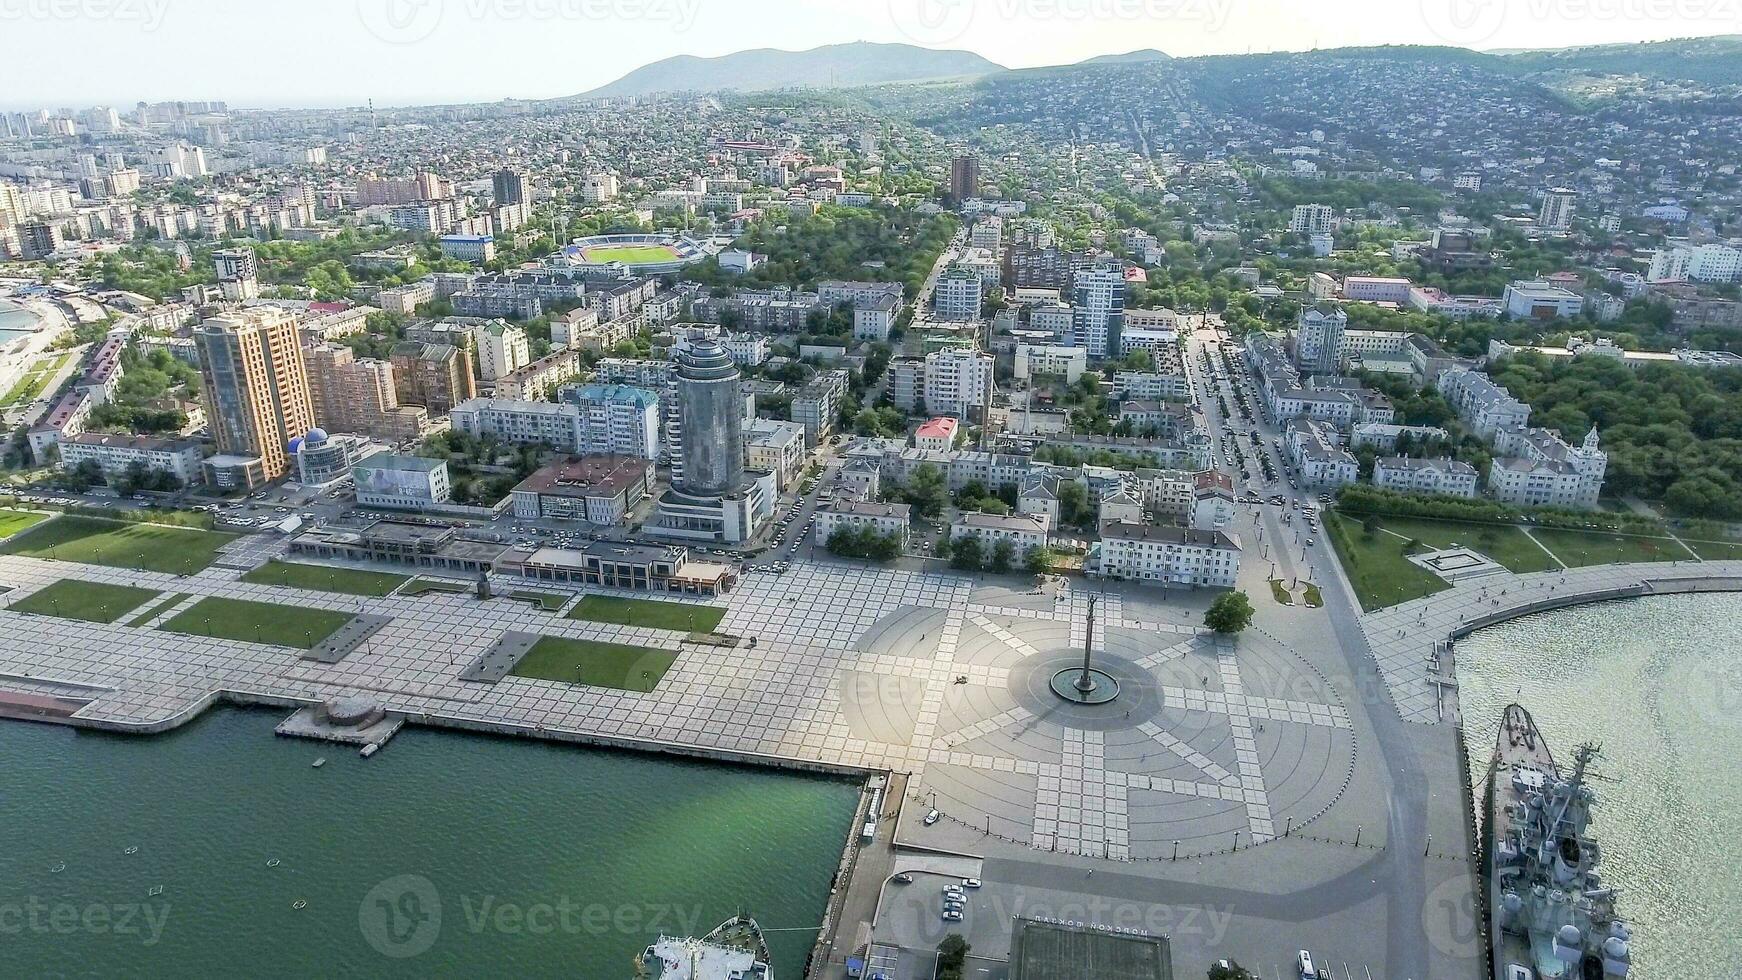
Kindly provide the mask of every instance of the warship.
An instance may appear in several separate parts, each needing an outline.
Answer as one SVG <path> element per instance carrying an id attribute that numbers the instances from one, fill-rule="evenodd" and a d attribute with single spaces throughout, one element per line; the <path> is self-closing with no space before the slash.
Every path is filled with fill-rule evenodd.
<path id="1" fill-rule="evenodd" d="M 753 918 L 740 914 L 722 923 L 700 939 L 661 936 L 656 943 L 647 947 L 636 963 L 636 977 L 651 980 L 773 980 L 769 951 L 761 929 Z"/>
<path id="2" fill-rule="evenodd" d="M 1603 882 L 1597 870 L 1603 853 L 1587 832 L 1596 795 L 1588 783 L 1594 777 L 1589 767 L 1601 750 L 1592 744 L 1579 745 L 1570 771 L 1560 769 L 1528 711 L 1514 703 L 1505 709 L 1488 775 L 1482 826 L 1487 907 L 1486 925 L 1492 950 L 1490 977 L 1494 980 L 1612 980 L 1629 976 L 1631 927 L 1615 913 L 1616 890 Z"/>

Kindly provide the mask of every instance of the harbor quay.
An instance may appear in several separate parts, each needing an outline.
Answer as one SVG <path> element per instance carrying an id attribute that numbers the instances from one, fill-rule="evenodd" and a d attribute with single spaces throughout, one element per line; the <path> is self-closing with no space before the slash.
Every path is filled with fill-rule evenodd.
<path id="1" fill-rule="evenodd" d="M 799 561 L 785 575 L 751 574 L 729 596 L 692 605 L 721 614 L 711 635 L 567 617 L 580 599 L 565 591 L 546 604 L 516 600 L 520 579 L 491 579 L 487 601 L 465 580 L 413 595 L 410 581 L 384 596 L 361 596 L 242 580 L 279 551 L 258 536 L 231 543 L 212 567 L 184 576 L 17 556 L 0 557 L 0 700 L 8 715 L 142 734 L 176 727 L 218 701 L 361 713 L 363 704 L 408 723 L 854 775 L 897 774 L 899 791 L 882 796 L 869 840 L 855 824 L 812 975 L 841 976 L 848 957 L 878 942 L 919 955 L 936 948 L 944 924 L 910 892 L 889 891 L 888 876 L 915 863 L 983 879 L 986 909 L 959 926 L 986 955 L 1003 954 L 1014 915 L 1092 909 L 1109 924 L 1167 934 L 1182 970 L 1226 956 L 1264 964 L 1310 944 L 1377 976 L 1386 976 L 1387 935 L 1362 923 L 1420 919 L 1420 907 L 1398 908 L 1387 877 L 1395 849 L 1387 838 L 1388 775 L 1375 750 L 1374 718 L 1396 710 L 1352 672 L 1327 616 L 1261 606 L 1254 628 L 1234 639 L 1210 635 L 1199 624 L 1212 594 L 971 576 Z M 480 668 L 508 637 L 619 645 L 667 654 L 669 666 L 648 691 L 591 686 Z M 1407 856 L 1434 883 L 1469 881 L 1463 805 L 1454 792 L 1428 800 L 1436 845 Z M 43 614 L 31 597 L 71 583 L 156 592 L 137 612 L 105 624 Z M 269 604 L 276 642 L 191 634 L 222 632 L 184 621 L 213 600 Z M 1082 661 L 1086 650 L 1120 689 L 1110 704 L 1074 705 L 1058 699 L 1047 684 Z M 1460 784 L 1451 739 L 1417 725 L 1420 755 L 1450 787 Z M 355 641 L 284 645 L 303 617 L 341 623 Z M 1451 931 L 1434 956 L 1457 958 L 1474 952 Z M 587 589 L 589 595 L 647 599 L 646 594 Z"/>

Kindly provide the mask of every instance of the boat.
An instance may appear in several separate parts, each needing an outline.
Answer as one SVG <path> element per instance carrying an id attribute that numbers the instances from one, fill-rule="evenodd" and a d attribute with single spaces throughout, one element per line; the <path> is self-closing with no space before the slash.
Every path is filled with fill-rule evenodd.
<path id="1" fill-rule="evenodd" d="M 774 980 L 770 954 L 761 928 L 753 918 L 740 914 L 725 921 L 701 938 L 661 936 L 657 942 L 648 946 L 637 962 L 637 976 L 651 980 Z"/>
<path id="2" fill-rule="evenodd" d="M 1603 882 L 1597 870 L 1603 851 L 1587 833 L 1596 799 L 1590 767 L 1601 749 L 1587 742 L 1576 749 L 1571 770 L 1561 769 L 1527 709 L 1513 703 L 1504 711 L 1488 776 L 1481 809 L 1486 930 L 1491 947 L 1490 980 L 1621 980 L 1631 969 L 1631 926 L 1616 913 L 1617 890 Z"/>

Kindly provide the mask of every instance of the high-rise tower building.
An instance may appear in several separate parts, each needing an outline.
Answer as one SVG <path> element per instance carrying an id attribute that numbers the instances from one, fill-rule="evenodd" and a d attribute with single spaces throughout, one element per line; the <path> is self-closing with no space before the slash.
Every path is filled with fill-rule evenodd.
<path id="1" fill-rule="evenodd" d="M 682 421 L 683 481 L 680 488 L 689 495 L 708 497 L 723 496 L 741 490 L 744 482 L 742 419 L 744 413 L 739 370 L 724 347 L 715 340 L 692 342 L 678 357 L 677 405 Z"/>
<path id="2" fill-rule="evenodd" d="M 958 206 L 967 200 L 979 196 L 980 170 L 976 157 L 964 155 L 952 159 L 949 189 L 949 202 L 954 206 Z"/>
<path id="3" fill-rule="evenodd" d="M 312 430 L 316 424 L 295 317 L 283 309 L 259 306 L 206 319 L 193 334 L 201 362 L 206 414 L 219 454 L 259 457 L 266 480 L 279 479 L 290 471 L 289 441 Z"/>
<path id="4" fill-rule="evenodd" d="M 514 205 L 528 203 L 528 179 L 525 173 L 504 167 L 493 175 L 493 194 L 496 205 Z"/>

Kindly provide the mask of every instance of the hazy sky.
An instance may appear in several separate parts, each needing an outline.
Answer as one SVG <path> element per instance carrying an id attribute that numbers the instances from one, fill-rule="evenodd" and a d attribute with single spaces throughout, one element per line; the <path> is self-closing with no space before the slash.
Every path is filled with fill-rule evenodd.
<path id="1" fill-rule="evenodd" d="M 648 62 L 679 54 L 712 56 L 755 47 L 800 48 L 858 40 L 911 42 L 930 47 L 970 49 L 1011 68 L 1053 64 L 1151 46 L 1177 56 L 1393 43 L 1452 44 L 1476 48 L 1554 47 L 1742 32 L 1742 0 L 0 0 L 0 103 L 12 107 L 130 106 L 140 100 L 221 98 L 242 106 L 360 104 L 372 96 L 379 105 L 549 97 L 582 92 Z"/>

